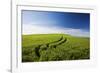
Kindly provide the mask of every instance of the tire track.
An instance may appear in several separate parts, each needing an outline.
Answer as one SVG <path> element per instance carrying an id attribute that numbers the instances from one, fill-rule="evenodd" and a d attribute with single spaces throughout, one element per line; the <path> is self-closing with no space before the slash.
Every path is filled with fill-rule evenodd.
<path id="1" fill-rule="evenodd" d="M 59 40 L 55 41 L 45 44 L 39 45 L 36 47 L 35 48 L 35 52 L 38 57 L 40 57 L 40 52 L 39 51 L 43 45 L 45 45 L 47 46 L 43 49 L 47 50 L 49 47 L 53 48 L 51 47 L 55 48 L 59 45 L 60 45 L 66 42 L 68 40 L 66 38 L 62 36 Z"/>

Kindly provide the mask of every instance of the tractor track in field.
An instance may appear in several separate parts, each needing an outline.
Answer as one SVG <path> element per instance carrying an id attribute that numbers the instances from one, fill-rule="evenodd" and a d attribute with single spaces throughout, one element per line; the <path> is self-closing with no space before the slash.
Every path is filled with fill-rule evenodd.
<path id="1" fill-rule="evenodd" d="M 41 44 L 41 45 L 39 45 L 37 47 L 35 47 L 35 52 L 38 57 L 40 57 L 40 52 L 39 51 L 43 45 L 46 45 L 46 47 L 45 50 L 47 50 L 50 47 L 56 48 L 58 45 L 60 45 L 64 43 L 67 41 L 67 38 L 64 37 L 62 36 L 59 40 L 51 42 L 46 44 Z M 54 45 L 50 46 L 51 44 L 54 44 Z M 57 43 L 57 44 L 56 43 Z M 56 44 L 56 45 L 55 44 Z"/>

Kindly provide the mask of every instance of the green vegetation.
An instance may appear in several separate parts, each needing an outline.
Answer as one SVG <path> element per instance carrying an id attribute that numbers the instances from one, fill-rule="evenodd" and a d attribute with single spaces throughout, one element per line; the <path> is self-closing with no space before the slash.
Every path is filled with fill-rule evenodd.
<path id="1" fill-rule="evenodd" d="M 53 61 L 68 60 L 76 60 L 89 59 L 90 57 L 90 41 L 89 41 L 90 39 L 86 37 L 77 37 L 64 34 L 35 34 L 31 35 L 22 35 L 22 62 L 34 62 L 49 61 Z"/>

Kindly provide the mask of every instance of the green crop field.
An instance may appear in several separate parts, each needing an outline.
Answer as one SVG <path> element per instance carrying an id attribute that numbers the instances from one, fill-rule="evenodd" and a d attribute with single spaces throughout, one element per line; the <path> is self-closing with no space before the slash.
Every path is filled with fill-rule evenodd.
<path id="1" fill-rule="evenodd" d="M 89 59 L 90 57 L 90 40 L 89 42 L 90 38 L 88 37 L 77 37 L 65 34 L 34 34 L 30 35 L 22 35 L 22 62 L 35 62 L 50 61 L 55 61 L 70 60 L 80 60 Z"/>

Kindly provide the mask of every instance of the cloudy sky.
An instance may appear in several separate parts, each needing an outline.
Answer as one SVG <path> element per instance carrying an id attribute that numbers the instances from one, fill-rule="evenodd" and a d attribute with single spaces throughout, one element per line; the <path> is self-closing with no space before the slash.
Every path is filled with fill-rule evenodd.
<path id="1" fill-rule="evenodd" d="M 77 36 L 89 36 L 90 30 L 89 32 L 90 28 L 89 29 L 90 25 L 90 14 L 86 13 L 79 13 L 63 12 L 56 12 L 40 11 L 26 10 L 22 10 L 22 27 L 23 29 L 22 33 L 25 34 L 42 34 L 57 33 L 63 33 L 72 35 Z"/>

